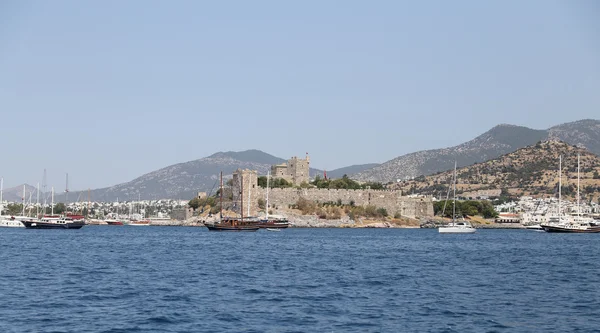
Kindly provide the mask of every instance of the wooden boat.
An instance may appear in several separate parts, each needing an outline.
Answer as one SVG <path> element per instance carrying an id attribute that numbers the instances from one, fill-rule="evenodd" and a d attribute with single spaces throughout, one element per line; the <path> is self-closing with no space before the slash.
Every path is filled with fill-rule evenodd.
<path id="1" fill-rule="evenodd" d="M 220 220 L 218 223 L 209 223 L 205 224 L 209 231 L 239 232 L 255 232 L 260 228 L 249 221 L 244 221 L 243 210 L 243 194 L 242 197 L 242 201 L 240 206 L 241 210 L 240 218 L 235 218 L 223 217 L 222 209 L 223 195 L 223 184 L 222 173 L 221 171 L 220 180 L 220 199 L 221 203 Z M 241 183 L 242 185 L 242 194 L 243 192 L 243 179 Z"/>

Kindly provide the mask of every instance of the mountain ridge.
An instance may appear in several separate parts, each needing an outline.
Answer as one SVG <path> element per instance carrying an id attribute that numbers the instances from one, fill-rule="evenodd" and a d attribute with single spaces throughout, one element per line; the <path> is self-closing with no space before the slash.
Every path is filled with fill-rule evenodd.
<path id="1" fill-rule="evenodd" d="M 420 151 L 402 155 L 363 172 L 351 175 L 351 178 L 361 181 L 391 182 L 410 179 L 423 175 L 429 175 L 442 171 L 451 169 L 456 161 L 459 167 L 490 160 L 543 140 L 552 139 L 558 139 L 567 143 L 584 147 L 596 154 L 600 155 L 600 120 L 584 119 L 578 121 L 557 125 L 545 130 L 537 130 L 522 126 L 507 124 L 500 124 L 493 127 L 489 130 L 471 140 L 455 146 L 445 148 Z"/>

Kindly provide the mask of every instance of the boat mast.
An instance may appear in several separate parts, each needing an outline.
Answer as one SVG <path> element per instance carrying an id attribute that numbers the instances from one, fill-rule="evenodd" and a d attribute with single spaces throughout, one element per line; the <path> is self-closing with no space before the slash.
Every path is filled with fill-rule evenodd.
<path id="1" fill-rule="evenodd" d="M 44 198 L 43 209 L 44 207 L 43 214 L 44 215 L 45 215 L 47 211 L 47 194 L 46 190 L 47 186 L 46 181 L 47 183 L 46 169 L 44 169 L 43 181 L 42 184 Z"/>
<path id="2" fill-rule="evenodd" d="M 558 220 L 560 223 L 561 209 L 561 197 L 562 179 L 562 155 L 560 155 L 559 158 L 559 189 L 558 208 Z"/>
<path id="3" fill-rule="evenodd" d="M 454 174 L 453 193 L 453 215 L 452 219 L 453 223 L 455 222 L 456 210 L 456 173 L 457 163 L 455 160 Z"/>
<path id="4" fill-rule="evenodd" d="M 68 184 L 68 173 L 66 173 L 66 178 L 65 195 L 65 209 L 68 214 L 68 191 L 69 193 Z"/>
<path id="5" fill-rule="evenodd" d="M 252 187 L 248 186 L 248 193 L 249 191 L 248 201 L 247 216 L 250 216 L 250 210 L 251 194 L 251 188 Z"/>
<path id="6" fill-rule="evenodd" d="M 267 178 L 267 182 L 266 199 L 266 207 L 265 211 L 266 215 L 266 220 L 268 220 L 269 202 L 269 185 L 270 171 L 268 171 Z"/>
<path id="7" fill-rule="evenodd" d="M 22 202 L 22 215 L 20 216 L 25 216 L 25 184 L 23 185 Z"/>
<path id="8" fill-rule="evenodd" d="M 580 154 L 578 154 L 578 177 L 577 196 L 577 211 L 578 219 L 580 219 Z"/>
<path id="9" fill-rule="evenodd" d="M 37 186 L 37 192 L 36 209 L 36 217 L 39 218 L 39 213 L 40 195 L 40 185 L 38 181 Z"/>
<path id="10" fill-rule="evenodd" d="M 243 222 L 244 215 L 243 214 L 243 174 L 240 174 L 240 181 L 241 185 L 240 194 L 240 204 L 241 222 Z"/>
<path id="11" fill-rule="evenodd" d="M 3 207 L 3 178 L 0 178 L 0 216 L 2 215 Z"/>
<path id="12" fill-rule="evenodd" d="M 222 212 L 223 200 L 223 185 L 222 170 L 220 173 L 220 218 L 221 220 L 223 216 Z"/>
<path id="13" fill-rule="evenodd" d="M 52 187 L 51 190 L 51 215 L 55 215 L 53 214 L 54 208 L 54 187 Z"/>

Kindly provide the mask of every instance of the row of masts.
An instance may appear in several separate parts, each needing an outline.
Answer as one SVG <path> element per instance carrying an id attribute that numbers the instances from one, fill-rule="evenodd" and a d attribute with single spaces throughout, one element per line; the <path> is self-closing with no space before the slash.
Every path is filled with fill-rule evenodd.
<path id="1" fill-rule="evenodd" d="M 580 153 L 577 156 L 577 193 L 576 197 L 577 201 L 577 216 L 579 220 L 581 218 L 580 201 Z M 561 212 L 562 214 L 561 205 L 562 180 L 562 154 L 559 157 L 559 182 L 558 211 L 557 213 L 559 222 L 560 222 Z"/>
<path id="2" fill-rule="evenodd" d="M 39 216 L 40 212 L 40 183 L 38 182 L 36 186 L 36 216 Z M 26 185 L 24 184 L 21 198 L 22 204 L 22 216 L 25 216 L 26 200 Z M 3 206 L 3 178 L 0 178 L 0 214 L 2 214 Z M 68 194 L 69 190 L 68 179 L 68 173 L 66 173 L 65 199 L 66 203 L 64 204 L 68 204 Z M 51 215 L 54 215 L 54 187 L 51 187 Z M 44 171 L 42 186 L 42 192 L 46 193 L 46 184 L 47 174 L 45 168 Z M 42 206 L 44 209 L 44 214 L 46 213 L 47 201 L 47 197 L 45 194 L 44 201 Z M 31 204 L 32 200 L 33 191 L 30 191 L 29 200 L 29 204 Z M 90 195 L 90 191 L 88 188 L 88 210 L 89 212 Z"/>

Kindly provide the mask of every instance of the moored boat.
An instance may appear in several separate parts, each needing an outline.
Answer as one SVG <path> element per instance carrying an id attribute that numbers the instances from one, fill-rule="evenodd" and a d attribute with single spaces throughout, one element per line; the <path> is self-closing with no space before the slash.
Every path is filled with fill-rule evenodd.
<path id="1" fill-rule="evenodd" d="M 105 224 L 112 225 L 122 225 L 120 226 L 124 225 L 124 222 L 119 220 L 112 219 L 108 219 L 103 221 L 107 223 Z"/>
<path id="2" fill-rule="evenodd" d="M 26 219 L 28 217 L 22 216 L 0 216 L 0 227 L 24 227 L 20 220 L 22 219 Z"/>
<path id="3" fill-rule="evenodd" d="M 82 228 L 85 224 L 85 220 L 75 220 L 70 217 L 43 217 L 39 219 L 22 219 L 21 222 L 26 228 L 31 229 L 78 229 Z"/>
<path id="4" fill-rule="evenodd" d="M 476 229 L 469 223 L 465 221 L 456 221 L 456 170 L 457 166 L 455 161 L 454 175 L 453 178 L 453 209 L 452 222 L 445 226 L 438 227 L 438 233 L 449 234 L 468 234 L 476 232 Z"/>
<path id="5" fill-rule="evenodd" d="M 579 194 L 580 186 L 580 157 L 578 154 L 577 179 L 578 180 L 577 187 L 577 217 L 571 221 L 561 219 L 561 199 L 562 177 L 562 154 L 559 158 L 559 190 L 558 213 L 558 217 L 555 222 L 546 223 L 541 225 L 544 231 L 552 233 L 600 233 L 600 224 L 593 222 L 593 220 L 587 220 L 581 217 L 580 210 L 580 198 Z"/>
<path id="6" fill-rule="evenodd" d="M 220 214 L 220 218 L 219 222 L 215 223 L 205 223 L 205 225 L 209 231 L 239 232 L 254 232 L 260 229 L 256 224 L 249 220 L 244 221 L 243 208 L 241 210 L 240 218 L 223 217 L 222 206 L 223 208 L 223 184 L 222 173 L 221 171 L 220 180 L 220 205 L 221 209 Z M 241 203 L 240 207 L 243 207 L 243 194 L 242 196 Z M 243 180 L 242 183 L 242 188 L 241 193 L 243 193 Z"/>
<path id="7" fill-rule="evenodd" d="M 148 226 L 150 225 L 150 221 L 148 220 L 132 220 L 134 221 L 130 221 L 127 225 L 134 226 Z"/>
<path id="8" fill-rule="evenodd" d="M 4 211 L 3 202 L 3 178 L 0 178 L 0 227 L 24 227 L 22 223 L 21 224 L 20 219 L 25 218 L 24 216 L 6 216 L 2 215 L 3 209 Z"/>

